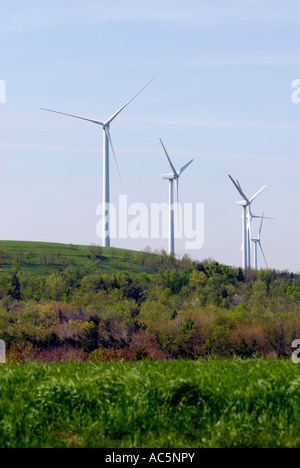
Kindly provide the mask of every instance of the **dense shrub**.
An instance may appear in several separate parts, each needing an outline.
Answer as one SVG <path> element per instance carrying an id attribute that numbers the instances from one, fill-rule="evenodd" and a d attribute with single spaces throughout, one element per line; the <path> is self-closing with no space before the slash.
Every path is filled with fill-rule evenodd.
<path id="1" fill-rule="evenodd" d="M 89 356 L 89 361 L 94 362 L 116 361 L 123 360 L 128 361 L 132 361 L 136 359 L 136 355 L 133 349 L 129 347 L 123 348 L 118 348 L 98 349 L 93 351 Z"/>
<path id="2" fill-rule="evenodd" d="M 51 362 L 80 361 L 87 361 L 87 355 L 83 349 L 71 347 L 72 346 L 50 347 L 47 349 L 39 349 L 33 346 L 31 343 L 27 344 L 23 343 L 24 344 L 19 343 L 17 344 L 13 344 L 9 349 L 7 353 L 7 362 L 12 363 L 40 362 L 50 363 Z"/>
<path id="3" fill-rule="evenodd" d="M 61 268 L 55 268 L 55 261 L 62 262 L 62 255 L 44 252 L 41 258 L 41 265 L 51 266 L 51 273 L 43 276 L 34 275 L 20 268 L 33 260 L 30 252 L 16 251 L 14 258 L 16 267 L 11 275 L 0 270 L 0 338 L 6 342 L 9 360 L 15 362 L 40 359 L 51 360 L 76 359 L 81 360 L 88 356 L 99 359 L 167 359 L 182 358 L 195 359 L 208 356 L 221 357 L 290 356 L 292 342 L 300 336 L 300 276 L 292 273 L 269 270 L 256 271 L 233 268 L 211 260 L 193 262 L 187 257 L 180 261 L 164 252 L 153 254 L 148 250 L 136 254 L 135 261 L 146 267 L 146 272 L 133 273 L 116 268 L 113 272 L 98 268 L 107 260 L 102 251 L 92 246 L 86 253 L 93 266 L 77 266 L 71 261 L 61 263 Z M 127 251 L 123 254 L 128 265 L 134 260 Z M 8 261 L 8 255 L 3 251 L 0 257 L 0 264 Z M 72 252 L 77 250 L 72 245 Z"/>

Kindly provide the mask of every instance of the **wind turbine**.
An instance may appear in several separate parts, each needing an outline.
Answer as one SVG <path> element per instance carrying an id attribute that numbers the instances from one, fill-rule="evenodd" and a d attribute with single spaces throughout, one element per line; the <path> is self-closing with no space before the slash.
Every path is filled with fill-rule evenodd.
<path id="1" fill-rule="evenodd" d="M 256 193 L 249 199 L 244 193 L 238 180 L 236 182 L 229 174 L 229 177 L 233 183 L 240 195 L 242 196 L 243 200 L 237 202 L 237 205 L 242 206 L 243 211 L 242 214 L 242 237 L 243 241 L 242 246 L 242 266 L 244 269 L 251 266 L 251 222 L 253 218 L 257 218 L 257 216 L 254 216 L 251 211 L 251 204 L 256 198 L 267 186 L 264 186 Z"/>
<path id="2" fill-rule="evenodd" d="M 148 83 L 131 98 L 115 113 L 105 121 L 101 121 L 76 115 L 56 111 L 44 108 L 40 108 L 43 110 L 80 119 L 102 126 L 103 130 L 103 246 L 110 247 L 110 211 L 109 207 L 110 199 L 109 174 L 109 146 L 111 146 L 119 177 L 121 179 L 115 153 L 112 143 L 110 132 L 110 125 L 112 122 L 128 104 L 148 86 L 154 79 L 154 78 Z"/>
<path id="3" fill-rule="evenodd" d="M 193 161 L 192 159 L 177 172 L 171 160 L 161 139 L 159 139 L 166 155 L 172 170 L 172 173 L 164 174 L 162 176 L 163 179 L 169 180 L 169 254 L 174 254 L 174 243 L 175 245 L 174 238 L 174 188 L 173 183 L 175 179 L 176 186 L 176 195 L 177 209 L 178 207 L 178 203 L 179 199 L 178 195 L 179 189 L 179 179 L 182 173 Z"/>
<path id="4" fill-rule="evenodd" d="M 258 236 L 257 238 L 253 238 L 252 241 L 254 244 L 254 267 L 257 271 L 258 264 L 257 259 L 258 261 L 258 257 L 257 246 L 259 245 L 267 268 L 268 270 L 268 266 L 263 249 L 261 243 L 261 232 L 264 219 L 264 214 L 263 212 L 261 219 L 260 227 L 259 231 Z"/>

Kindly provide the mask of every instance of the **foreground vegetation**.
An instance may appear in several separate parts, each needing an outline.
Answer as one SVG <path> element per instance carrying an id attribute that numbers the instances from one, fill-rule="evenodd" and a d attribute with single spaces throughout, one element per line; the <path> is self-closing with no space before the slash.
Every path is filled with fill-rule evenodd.
<path id="1" fill-rule="evenodd" d="M 287 357 L 292 354 L 291 343 L 300 337 L 300 275 L 272 270 L 246 271 L 220 264 L 214 260 L 194 261 L 187 257 L 178 260 L 164 252 L 133 252 L 116 249 L 104 249 L 100 247 L 34 243 L 0 242 L 0 338 L 6 342 L 8 362 L 79 360 L 84 361 L 138 360 L 146 358 L 157 359 L 216 357 Z"/>
<path id="2" fill-rule="evenodd" d="M 0 242 L 0 338 L 6 342 L 8 364 L 0 366 L 0 447 L 157 447 L 161 448 L 200 447 L 300 447 L 299 406 L 300 366 L 291 362 L 292 342 L 300 337 L 300 275 L 272 270 L 246 271 L 220 264 L 214 260 L 193 261 L 186 256 L 180 261 L 164 252 L 135 252 L 91 246 L 14 242 Z"/>
<path id="3" fill-rule="evenodd" d="M 203 447 L 300 447 L 300 398 L 300 367 L 289 360 L 234 360 L 166 361 L 155 362 L 151 361 L 105 363 L 68 363 L 9 365 L 0 367 L 0 389 L 1 393 L 0 416 L 0 447 L 126 447 L 176 448 Z"/>

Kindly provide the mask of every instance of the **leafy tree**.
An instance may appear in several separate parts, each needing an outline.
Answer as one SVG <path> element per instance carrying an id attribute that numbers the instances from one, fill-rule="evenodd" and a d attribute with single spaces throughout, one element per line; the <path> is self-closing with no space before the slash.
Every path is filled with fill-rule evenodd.
<path id="1" fill-rule="evenodd" d="M 14 272 L 13 276 L 12 276 L 10 289 L 8 294 L 15 300 L 20 301 L 21 297 L 21 288 L 20 283 L 17 272 Z"/>

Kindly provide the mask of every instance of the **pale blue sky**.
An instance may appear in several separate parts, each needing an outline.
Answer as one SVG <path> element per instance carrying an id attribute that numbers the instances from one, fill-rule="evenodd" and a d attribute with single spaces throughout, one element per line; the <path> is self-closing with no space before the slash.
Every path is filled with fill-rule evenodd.
<path id="1" fill-rule="evenodd" d="M 111 125 L 111 133 L 129 203 L 168 201 L 168 183 L 160 178 L 169 169 L 159 141 L 161 136 L 175 165 L 180 167 L 193 157 L 194 163 L 181 178 L 180 197 L 182 202 L 205 203 L 205 244 L 201 250 L 186 252 L 196 259 L 211 257 L 226 264 L 241 265 L 241 210 L 235 203 L 239 197 L 228 177 L 229 173 L 238 178 L 249 197 L 267 183 L 267 188 L 253 204 L 253 211 L 277 218 L 265 223 L 262 240 L 269 267 L 300 271 L 299 164 L 300 105 L 292 104 L 292 81 L 300 77 L 300 3 L 295 0 L 188 0 L 184 2 L 175 0 L 99 0 L 73 1 L 0 0 L 0 79 L 6 80 L 7 104 L 0 104 L 0 205 L 1 213 L 0 238 L 88 244 L 101 242 L 96 235 L 96 208 L 102 198 L 102 132 L 95 125 L 41 111 L 40 106 L 105 120 L 155 75 L 154 80 Z M 148 245 L 152 248 L 167 248 L 167 240 L 126 240 L 113 241 L 117 247 L 141 249 Z M 121 190 L 115 167 L 111 159 L 111 199 L 116 202 Z M 185 254 L 184 241 L 176 241 L 178 255 Z M 253 223 L 254 235 L 258 226 Z"/>

